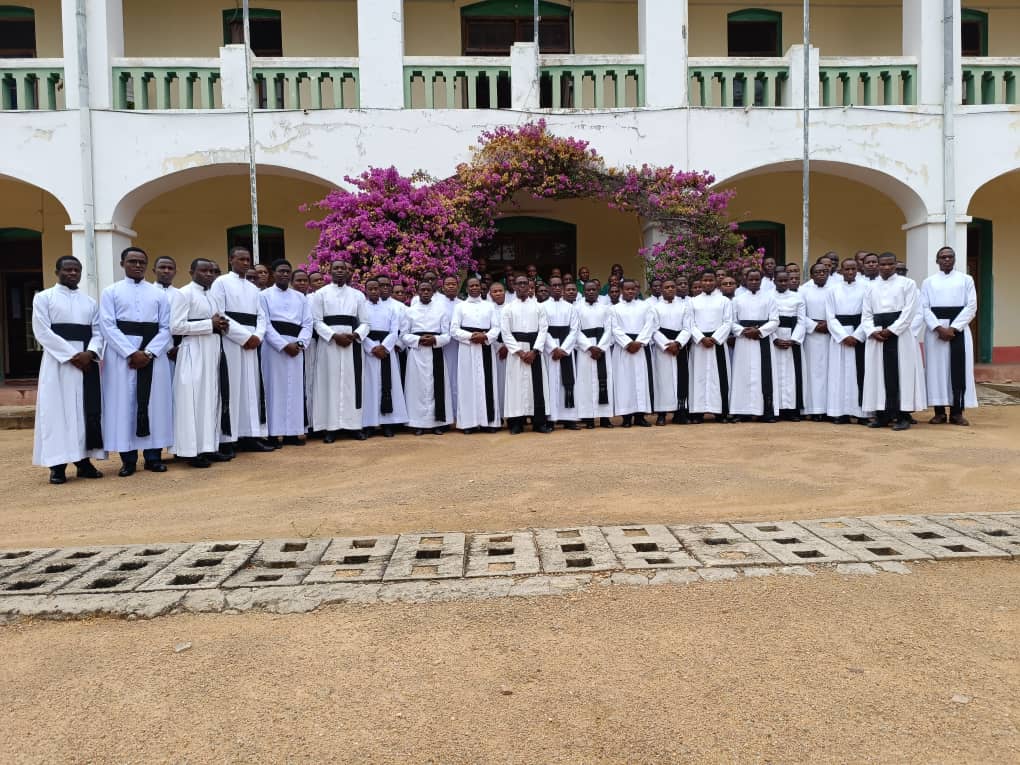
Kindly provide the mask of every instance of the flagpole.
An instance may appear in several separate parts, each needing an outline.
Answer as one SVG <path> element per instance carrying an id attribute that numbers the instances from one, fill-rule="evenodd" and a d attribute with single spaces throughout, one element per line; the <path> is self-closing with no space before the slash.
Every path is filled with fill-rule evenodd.
<path id="1" fill-rule="evenodd" d="M 243 0 L 243 31 L 245 50 L 245 67 L 247 87 L 247 116 L 250 198 L 252 241 L 252 251 L 253 265 L 260 263 L 257 178 L 255 152 L 254 107 L 255 94 L 253 77 L 250 26 L 250 13 L 249 0 Z"/>

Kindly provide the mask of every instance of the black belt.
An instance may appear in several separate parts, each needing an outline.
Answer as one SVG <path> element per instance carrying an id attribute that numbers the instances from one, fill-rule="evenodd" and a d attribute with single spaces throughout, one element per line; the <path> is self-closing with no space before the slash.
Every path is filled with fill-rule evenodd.
<path id="1" fill-rule="evenodd" d="M 655 411 L 654 402 L 654 388 L 652 364 L 651 349 L 647 343 L 643 348 L 645 355 L 647 375 L 647 380 L 649 392 L 649 403 L 651 411 Z M 626 333 L 631 340 L 636 340 L 640 333 Z"/>
<path id="2" fill-rule="evenodd" d="M 150 436 L 149 407 L 151 392 L 154 359 L 143 368 L 137 370 L 136 409 L 136 436 L 142 438 Z M 141 350 L 152 341 L 159 331 L 159 324 L 155 322 L 138 322 L 117 320 L 117 328 L 126 335 L 138 336 L 142 338 L 139 348 Z"/>
<path id="3" fill-rule="evenodd" d="M 865 345 L 858 342 L 854 347 L 857 385 L 858 389 L 858 401 L 860 407 L 863 402 L 864 377 L 865 359 Z M 860 326 L 862 315 L 859 313 L 855 314 L 835 314 L 835 320 L 844 326 L 850 326 L 855 330 Z"/>
<path id="4" fill-rule="evenodd" d="M 797 324 L 798 318 L 797 316 L 779 316 L 779 327 L 783 328 L 792 329 L 796 328 Z"/>
<path id="5" fill-rule="evenodd" d="M 483 364 L 483 372 L 484 378 L 487 422 L 492 423 L 495 419 L 495 406 L 493 368 L 493 353 L 491 345 L 486 344 L 482 346 Z M 479 328 L 475 327 L 461 326 L 461 330 L 473 333 L 485 333 L 489 332 L 491 328 Z"/>
<path id="6" fill-rule="evenodd" d="M 85 421 L 86 450 L 102 449 L 103 445 L 101 421 L 102 405 L 99 364 L 95 360 L 83 371 L 83 406 Z M 65 340 L 82 342 L 85 351 L 92 339 L 92 326 L 87 324 L 55 323 L 50 327 L 53 332 Z"/>
<path id="7" fill-rule="evenodd" d="M 385 415 L 393 413 L 392 394 L 392 373 L 390 359 L 386 358 L 381 360 L 381 382 L 380 413 Z M 386 330 L 370 330 L 367 338 L 381 344 L 391 334 Z"/>
<path id="8" fill-rule="evenodd" d="M 774 394 L 772 382 L 771 346 L 769 338 L 763 337 L 758 340 L 760 351 L 760 369 L 762 380 L 763 414 L 766 418 L 774 415 Z M 745 328 L 759 328 L 769 320 L 763 320 L 740 320 L 736 323 Z"/>
<path id="9" fill-rule="evenodd" d="M 680 349 L 676 358 L 677 370 L 678 374 L 677 379 L 677 398 L 679 410 L 686 411 L 688 406 L 689 373 L 688 362 L 689 349 L 686 345 Z M 683 330 L 672 329 L 660 327 L 659 331 L 670 341 L 675 341 Z"/>
<path id="10" fill-rule="evenodd" d="M 795 372 L 796 396 L 796 407 L 798 412 L 803 409 L 803 385 L 802 372 L 803 362 L 801 348 L 799 344 L 794 344 L 791 348 L 793 355 Z M 793 330 L 797 327 L 798 320 L 798 316 L 779 316 L 779 327 Z"/>
<path id="11" fill-rule="evenodd" d="M 882 343 L 883 369 L 883 374 L 885 393 L 885 411 L 887 415 L 894 418 L 899 416 L 901 410 L 900 401 L 900 392 L 898 346 L 899 337 L 893 333 L 889 338 Z M 901 317 L 901 311 L 878 313 L 873 315 L 874 324 L 885 329 Z"/>
<path id="12" fill-rule="evenodd" d="M 952 407 L 960 411 L 964 408 L 966 388 L 966 350 L 964 333 L 956 330 L 954 337 L 949 341 L 950 349 L 950 376 L 952 392 Z M 934 306 L 930 308 L 936 318 L 952 322 L 964 308 L 963 306 Z"/>
<path id="13" fill-rule="evenodd" d="M 603 352 L 600 358 L 596 360 L 598 387 L 598 405 L 609 405 L 608 388 L 608 369 L 606 359 L 606 352 Z M 598 341 L 606 330 L 603 326 L 579 330 L 587 337 Z"/>
<path id="14" fill-rule="evenodd" d="M 256 350 L 258 361 L 259 389 L 259 420 L 260 424 L 266 424 L 266 413 L 265 392 L 261 361 L 261 344 Z M 257 315 L 248 313 L 233 311 L 225 311 L 226 315 L 238 323 L 250 328 L 257 328 Z M 226 416 L 227 429 L 223 431 L 226 434 L 230 434 L 229 421 L 229 412 Z M 229 376 L 227 383 L 228 388 L 227 399 L 229 402 Z M 222 378 L 221 381 L 221 400 L 223 399 L 222 386 Z M 225 353 L 223 359 L 225 362 Z"/>
<path id="15" fill-rule="evenodd" d="M 851 326 L 854 330 L 860 325 L 862 317 L 861 313 L 855 314 L 836 314 L 835 318 L 842 326 Z"/>
<path id="16" fill-rule="evenodd" d="M 542 356 L 539 351 L 531 365 L 534 407 L 533 418 L 533 423 L 537 426 L 544 424 L 546 415 L 546 410 L 541 366 Z M 528 343 L 533 349 L 538 336 L 538 332 L 513 332 L 512 335 L 517 342 Z"/>
<path id="17" fill-rule="evenodd" d="M 572 354 L 559 360 L 561 385 L 564 389 L 564 408 L 571 409 L 575 407 L 574 394 L 575 379 Z M 570 327 L 565 325 L 548 326 L 548 333 L 561 344 L 570 334 Z"/>
<path id="18" fill-rule="evenodd" d="M 356 409 L 362 409 L 362 360 L 360 351 L 352 354 L 355 378 L 355 389 Z M 353 333 L 354 328 L 358 327 L 361 323 L 358 317 L 350 315 L 325 315 L 322 321 L 331 327 L 339 325 L 347 325 L 351 327 Z M 359 339 L 355 334 L 355 342 Z"/>
<path id="19" fill-rule="evenodd" d="M 272 320 L 270 323 L 277 332 L 281 335 L 296 337 L 300 335 L 302 329 L 300 325 L 294 323 L 282 321 Z"/>
<path id="20" fill-rule="evenodd" d="M 442 348 L 433 345 L 432 350 L 434 393 L 433 391 L 434 407 L 434 419 L 441 422 L 446 420 L 445 399 L 445 362 Z M 429 335 L 438 336 L 442 331 L 421 331 L 412 333 L 418 336 Z"/>

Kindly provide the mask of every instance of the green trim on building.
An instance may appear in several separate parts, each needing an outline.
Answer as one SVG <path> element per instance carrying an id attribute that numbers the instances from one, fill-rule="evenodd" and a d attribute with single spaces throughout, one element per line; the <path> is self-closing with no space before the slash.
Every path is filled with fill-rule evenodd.
<path id="1" fill-rule="evenodd" d="M 525 0 L 484 0 L 461 8 L 461 16 L 470 18 L 489 17 L 511 18 L 516 17 L 533 17 L 533 3 Z M 541 1 L 539 5 L 539 15 L 548 18 L 565 18 L 570 16 L 570 7 L 556 3 Z"/>
<path id="2" fill-rule="evenodd" d="M 979 275 L 981 280 L 975 285 L 978 295 L 979 342 L 980 355 L 977 363 L 991 363 L 993 355 L 994 329 L 994 288 L 993 265 L 993 228 L 992 221 L 974 217 L 967 227 L 980 229 Z"/>
<path id="3" fill-rule="evenodd" d="M 771 22 L 775 24 L 776 28 L 776 48 L 774 55 L 778 57 L 782 55 L 782 12 L 764 9 L 752 8 L 732 12 L 727 15 L 727 23 L 756 22 Z"/>
<path id="4" fill-rule="evenodd" d="M 34 19 L 35 13 L 34 9 L 20 6 L 0 6 L 0 20 L 15 20 Z"/>
<path id="5" fill-rule="evenodd" d="M 967 8 L 961 10 L 961 22 L 977 22 L 981 24 L 980 56 L 988 56 L 988 35 L 989 31 L 988 20 L 988 13 L 983 11 Z"/>
<path id="6" fill-rule="evenodd" d="M 243 17 L 243 10 L 239 7 L 222 11 L 223 33 L 224 46 L 231 43 L 230 26 L 231 22 L 240 21 Z M 281 20 L 281 14 L 280 10 L 249 8 L 249 18 L 252 20 Z"/>
<path id="7" fill-rule="evenodd" d="M 29 240 L 41 240 L 41 232 L 29 229 L 21 228 L 0 228 L 0 242 L 22 241 Z"/>

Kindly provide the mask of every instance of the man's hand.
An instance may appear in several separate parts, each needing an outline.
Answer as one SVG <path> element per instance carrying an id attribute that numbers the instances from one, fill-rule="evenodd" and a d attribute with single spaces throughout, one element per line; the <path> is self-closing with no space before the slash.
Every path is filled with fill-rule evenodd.
<path id="1" fill-rule="evenodd" d="M 471 334 L 470 341 L 473 344 L 485 344 L 487 341 L 487 337 L 486 333 L 482 332 L 474 332 Z"/>
<path id="2" fill-rule="evenodd" d="M 848 347 L 854 347 L 858 345 L 858 340 L 853 336 L 848 336 L 842 340 L 841 344 Z"/>
<path id="3" fill-rule="evenodd" d="M 70 363 L 78 369 L 84 372 L 94 360 L 92 354 L 86 350 L 81 352 L 77 353 L 69 359 Z"/>
<path id="4" fill-rule="evenodd" d="M 634 354 L 641 350 L 644 346 L 638 341 L 635 340 L 628 343 L 626 347 L 626 351 L 631 354 Z"/>
<path id="5" fill-rule="evenodd" d="M 212 320 L 213 332 L 221 335 L 227 332 L 229 328 L 229 321 L 218 313 L 213 315 Z"/>
<path id="6" fill-rule="evenodd" d="M 598 360 L 604 357 L 604 350 L 597 346 L 593 346 L 588 349 L 589 354 L 593 360 Z"/>
<path id="7" fill-rule="evenodd" d="M 126 358 L 129 368 L 136 370 L 143 368 L 149 364 L 151 360 L 149 356 L 139 349 Z"/>
<path id="8" fill-rule="evenodd" d="M 176 362 L 178 354 L 179 347 L 173 345 L 167 352 L 167 356 L 171 361 Z"/>
<path id="9" fill-rule="evenodd" d="M 245 350 L 253 350 L 258 348 L 261 344 L 262 340 L 255 335 L 251 335 L 248 339 L 241 347 Z"/>
<path id="10" fill-rule="evenodd" d="M 940 325 L 935 328 L 935 331 L 939 339 L 945 341 L 950 341 L 956 337 L 956 330 L 950 327 L 944 327 Z"/>
<path id="11" fill-rule="evenodd" d="M 870 338 L 879 342 L 884 342 L 886 339 L 885 329 L 880 329 L 870 334 Z"/>
<path id="12" fill-rule="evenodd" d="M 498 349 L 498 356 L 500 360 L 506 360 L 509 354 L 508 348 L 504 345 Z"/>
<path id="13" fill-rule="evenodd" d="M 554 348 L 551 354 L 552 359 L 558 361 L 568 356 L 568 354 L 560 348 L 556 347 L 558 348 Z"/>
<path id="14" fill-rule="evenodd" d="M 790 340 L 778 338 L 774 340 L 774 345 L 778 348 L 784 350 L 792 348 L 792 343 Z"/>
<path id="15" fill-rule="evenodd" d="M 761 335 L 759 327 L 748 327 L 743 329 L 742 336 L 746 337 L 753 340 L 757 340 L 761 339 Z"/>
<path id="16" fill-rule="evenodd" d="M 387 358 L 389 353 L 385 346 L 380 344 L 371 349 L 371 353 L 374 357 L 381 360 Z"/>
<path id="17" fill-rule="evenodd" d="M 337 345 L 343 348 L 349 347 L 354 341 L 355 335 L 352 333 L 335 333 L 333 337 L 334 340 Z"/>
<path id="18" fill-rule="evenodd" d="M 675 357 L 679 355 L 680 349 L 679 343 L 675 341 L 670 341 L 666 346 L 664 350 L 669 355 Z"/>
<path id="19" fill-rule="evenodd" d="M 704 336 L 699 342 L 702 347 L 709 348 L 714 348 L 716 344 L 714 340 L 711 336 Z"/>
<path id="20" fill-rule="evenodd" d="M 818 333 L 827 334 L 829 333 L 826 320 L 819 320 L 816 324 L 815 330 L 814 331 Z"/>
<path id="21" fill-rule="evenodd" d="M 287 355 L 291 357 L 295 357 L 299 355 L 301 351 L 299 347 L 296 342 L 291 342 L 284 346 L 283 350 Z"/>
<path id="22" fill-rule="evenodd" d="M 436 341 L 434 335 L 429 334 L 425 334 L 420 336 L 419 341 L 419 346 L 430 347 L 434 347 Z"/>

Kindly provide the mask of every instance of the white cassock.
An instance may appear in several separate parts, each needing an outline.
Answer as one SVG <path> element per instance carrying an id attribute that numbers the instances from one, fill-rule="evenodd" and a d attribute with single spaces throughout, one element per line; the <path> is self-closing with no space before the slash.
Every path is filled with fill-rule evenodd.
<path id="1" fill-rule="evenodd" d="M 653 411 L 653 392 L 651 386 L 651 339 L 656 329 L 657 314 L 645 301 L 635 300 L 628 302 L 622 299 L 612 308 L 614 340 L 617 346 L 614 361 L 614 393 L 616 414 L 622 415 L 643 414 Z M 638 341 L 644 347 L 635 353 L 629 353 L 625 347 L 632 341 Z"/>
<path id="2" fill-rule="evenodd" d="M 379 299 L 375 304 L 366 299 L 365 308 L 369 326 L 369 332 L 362 344 L 364 354 L 363 377 L 363 399 L 362 422 L 364 427 L 407 423 L 408 419 L 397 351 L 402 313 L 392 304 L 396 301 Z M 377 358 L 371 351 L 378 346 L 383 347 L 388 352 L 384 359 Z"/>
<path id="3" fill-rule="evenodd" d="M 927 408 L 922 376 L 918 375 L 918 367 L 921 363 L 918 345 L 911 331 L 915 313 L 919 310 L 919 291 L 913 280 L 893 273 L 889 279 L 877 278 L 866 292 L 862 306 L 862 328 L 867 337 L 865 356 L 865 388 L 863 398 L 863 410 L 870 412 L 886 412 L 894 416 L 900 412 L 918 411 Z M 895 344 L 888 345 L 872 338 L 872 333 L 885 326 L 895 335 Z M 885 378 L 887 372 L 898 388 L 898 401 L 887 395 Z"/>
<path id="4" fill-rule="evenodd" d="M 496 340 L 493 344 L 493 348 L 496 367 L 497 387 L 497 399 L 500 403 L 500 409 L 502 410 L 505 399 L 506 359 L 500 359 L 500 351 L 504 346 L 502 340 L 502 312 L 509 301 L 505 300 L 503 304 L 497 304 L 489 298 L 485 299 L 493 306 L 494 314 L 494 321 L 498 323 L 500 327 L 500 332 L 497 336 Z"/>
<path id="5" fill-rule="evenodd" d="M 806 331 L 803 347 L 804 379 L 804 414 L 813 415 L 821 415 L 825 413 L 827 404 L 828 358 L 831 342 L 829 334 L 816 331 L 819 321 L 825 320 L 827 299 L 832 285 L 831 280 L 823 287 L 818 287 L 813 280 L 799 286 L 798 291 L 805 303 Z"/>
<path id="6" fill-rule="evenodd" d="M 459 429 L 483 427 L 500 427 L 502 405 L 498 396 L 498 388 L 495 346 L 500 333 L 499 314 L 493 303 L 477 298 L 470 297 L 465 301 L 458 302 L 453 311 L 450 329 L 452 340 L 461 345 L 457 358 L 457 368 L 450 371 L 457 379 L 456 424 Z M 471 343 L 471 337 L 474 332 L 484 332 L 487 341 L 483 344 Z"/>
<path id="7" fill-rule="evenodd" d="M 154 286 L 162 290 L 167 296 L 171 311 L 171 317 L 173 312 L 175 300 L 177 300 L 181 290 L 172 285 L 166 286 L 158 282 L 153 282 Z M 172 347 L 175 348 L 181 344 L 183 338 L 178 335 L 173 335 L 172 342 Z M 176 361 L 170 360 L 171 370 L 171 376 L 173 377 L 175 365 Z"/>
<path id="8" fill-rule="evenodd" d="M 443 347 L 451 342 L 445 305 L 431 301 L 424 305 L 419 301 L 408 309 L 403 319 L 402 340 L 408 350 L 406 377 L 404 389 L 409 427 L 419 429 L 442 427 L 450 424 L 453 420 L 455 413 L 450 390 L 451 371 L 446 364 Z M 433 334 L 436 340 L 435 346 L 428 347 L 419 345 L 422 334 Z"/>
<path id="9" fill-rule="evenodd" d="M 319 338 L 312 398 L 312 426 L 314 430 L 340 430 L 361 431 L 363 418 L 362 383 L 362 369 L 363 353 L 360 343 L 356 341 L 344 348 L 332 340 L 335 334 L 354 333 L 361 342 L 368 336 L 369 328 L 364 294 L 349 285 L 340 286 L 330 283 L 317 290 L 310 300 L 313 328 Z"/>
<path id="10" fill-rule="evenodd" d="M 767 292 L 776 291 L 775 283 L 773 279 L 763 274 L 759 291 L 767 293 Z"/>
<path id="11" fill-rule="evenodd" d="M 547 342 L 548 321 L 544 307 L 533 298 L 517 300 L 509 305 L 504 305 L 501 315 L 501 332 L 507 350 L 504 414 L 507 418 L 530 416 L 548 414 L 549 389 L 546 360 L 541 352 Z M 526 352 L 534 349 L 540 351 L 532 365 L 525 364 L 516 354 L 520 352 Z M 542 401 L 537 401 L 539 394 Z"/>
<path id="12" fill-rule="evenodd" d="M 450 374 L 449 386 L 451 399 L 456 410 L 458 391 L 456 372 L 458 367 L 457 360 L 460 344 L 452 341 L 443 346 L 443 352 L 447 369 Z M 432 302 L 442 305 L 446 313 L 447 327 L 451 324 L 454 307 L 461 301 L 458 297 L 452 300 L 440 293 L 433 296 Z"/>
<path id="13" fill-rule="evenodd" d="M 401 330 L 408 307 L 406 304 L 392 298 L 388 298 L 385 302 L 390 306 L 397 316 L 397 325 L 398 329 L 395 350 L 400 373 L 401 385 L 403 389 L 406 366 L 406 348 L 403 344 Z"/>
<path id="14" fill-rule="evenodd" d="M 687 410 L 689 392 L 689 351 L 688 344 L 690 340 L 689 317 L 689 305 L 683 299 L 675 297 L 671 302 L 663 298 L 652 304 L 657 317 L 656 322 L 657 328 L 653 335 L 653 385 L 656 411 L 661 413 Z M 667 344 L 676 341 L 680 347 L 678 355 L 674 357 L 666 352 Z"/>
<path id="15" fill-rule="evenodd" d="M 779 410 L 794 410 L 799 414 L 803 404 L 804 372 L 802 344 L 806 334 L 806 317 L 804 300 L 798 292 L 789 289 L 784 292 L 775 291 L 775 299 L 777 303 L 779 315 L 779 327 L 774 334 L 774 339 L 791 340 L 798 344 L 788 349 L 781 349 L 774 346 L 773 360 L 777 384 L 776 397 Z"/>
<path id="16" fill-rule="evenodd" d="M 174 405 L 174 436 L 172 452 L 180 457 L 191 458 L 218 450 L 221 424 L 221 399 L 220 382 L 221 336 L 213 332 L 212 316 L 217 313 L 210 291 L 193 282 L 183 288 L 173 297 L 171 313 L 171 334 L 181 337 L 174 373 L 173 395 Z"/>
<path id="17" fill-rule="evenodd" d="M 548 365 L 548 373 L 550 396 L 548 408 L 550 419 L 557 422 L 575 421 L 579 418 L 576 405 L 576 366 L 574 350 L 577 343 L 578 327 L 576 313 L 573 305 L 562 299 L 556 300 L 551 298 L 542 304 L 546 312 L 548 327 L 545 361 Z M 561 360 L 553 360 L 551 354 L 557 347 L 569 355 Z"/>
<path id="18" fill-rule="evenodd" d="M 38 381 L 35 421 L 33 465 L 53 467 L 90 458 L 105 459 L 106 453 L 102 446 L 100 369 L 97 361 L 90 365 L 87 396 L 85 374 L 69 362 L 72 357 L 82 351 L 92 351 L 101 359 L 103 355 L 104 345 L 99 322 L 99 309 L 95 301 L 80 289 L 72 290 L 59 284 L 34 295 L 32 317 L 32 334 L 43 349 Z M 86 403 L 90 413 L 86 418 Z"/>
<path id="19" fill-rule="evenodd" d="M 607 418 L 614 415 L 613 386 L 613 366 L 610 353 L 614 342 L 611 310 L 609 306 L 598 302 L 591 304 L 584 300 L 575 302 L 578 325 L 576 360 L 577 375 L 575 387 L 575 399 L 578 417 L 582 419 Z M 602 360 L 595 360 L 588 351 L 596 347 L 602 350 Z"/>
<path id="20" fill-rule="evenodd" d="M 297 436 L 306 432 L 304 404 L 304 359 L 302 354 L 292 357 L 282 350 L 291 342 L 302 342 L 306 348 L 311 344 L 312 322 L 308 298 L 292 288 L 284 290 L 274 285 L 262 291 L 260 297 L 266 320 L 266 332 L 261 361 L 266 398 L 267 428 L 269 436 Z"/>
<path id="21" fill-rule="evenodd" d="M 222 443 L 236 443 L 240 438 L 265 438 L 268 434 L 264 390 L 260 361 L 261 349 L 246 350 L 242 347 L 253 335 L 263 341 L 266 333 L 266 320 L 260 299 L 260 289 L 232 271 L 217 278 L 210 289 L 217 312 L 229 319 L 229 328 L 223 336 L 223 349 L 227 367 L 229 390 L 228 402 L 229 418 L 223 418 Z"/>
<path id="22" fill-rule="evenodd" d="M 947 274 L 941 271 L 925 279 L 921 289 L 921 307 L 927 331 L 925 341 L 926 388 L 929 406 L 978 407 L 974 377 L 974 358 L 973 341 L 969 324 L 977 314 L 977 296 L 973 277 L 956 270 Z M 961 339 L 950 341 L 941 340 L 934 331 L 937 326 L 952 327 Z M 953 379 L 953 364 L 954 342 L 958 344 L 958 366 L 956 386 Z"/>
<path id="23" fill-rule="evenodd" d="M 145 281 L 136 282 L 126 278 L 103 289 L 100 301 L 100 324 L 105 344 L 103 376 L 103 445 L 108 451 L 127 452 L 139 449 L 162 449 L 170 446 L 173 440 L 171 368 L 166 353 L 172 343 L 170 329 L 170 306 L 165 292 Z M 139 406 L 139 396 L 145 397 L 146 370 L 133 370 L 128 366 L 127 357 L 137 350 L 149 351 L 154 357 L 148 366 L 151 370 L 148 406 Z"/>
<path id="24" fill-rule="evenodd" d="M 863 387 L 865 335 L 861 324 L 863 300 L 867 287 L 862 278 L 856 278 L 852 283 L 841 281 L 831 287 L 827 302 L 827 322 L 832 343 L 829 351 L 826 414 L 831 417 L 851 416 L 859 418 L 865 416 L 861 406 Z M 851 347 L 842 344 L 843 340 L 852 336 L 858 341 L 858 345 Z"/>
<path id="25" fill-rule="evenodd" d="M 775 290 L 765 293 L 759 291 L 755 293 L 749 291 L 732 299 L 733 321 L 732 332 L 736 336 L 733 353 L 730 413 L 734 415 L 748 415 L 774 417 L 779 413 L 776 392 L 778 387 L 775 373 L 773 335 L 779 326 L 779 313 Z M 759 328 L 763 340 L 752 339 L 742 335 L 743 330 L 751 325 Z"/>
<path id="26" fill-rule="evenodd" d="M 690 364 L 690 388 L 689 411 L 696 414 L 710 413 L 717 414 L 728 414 L 731 375 L 729 355 L 726 351 L 726 344 L 732 329 L 732 301 L 721 294 L 718 289 L 710 293 L 703 293 L 690 300 L 690 328 L 691 339 Z M 715 347 L 706 348 L 700 344 L 704 337 L 712 337 Z"/>
<path id="27" fill-rule="evenodd" d="M 307 430 L 312 430 L 312 394 L 313 390 L 316 360 L 320 342 L 313 325 L 313 330 L 311 338 L 303 353 L 304 375 L 304 395 L 305 417 L 308 426 Z M 309 302 L 309 314 L 311 311 L 311 294 L 305 297 Z"/>

